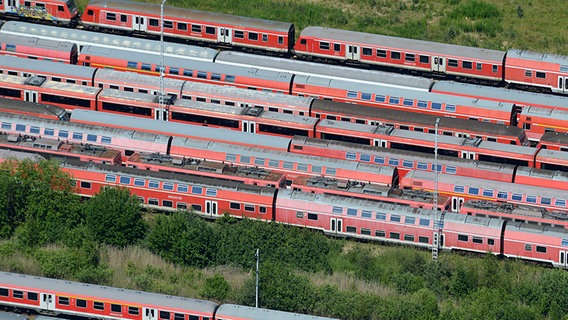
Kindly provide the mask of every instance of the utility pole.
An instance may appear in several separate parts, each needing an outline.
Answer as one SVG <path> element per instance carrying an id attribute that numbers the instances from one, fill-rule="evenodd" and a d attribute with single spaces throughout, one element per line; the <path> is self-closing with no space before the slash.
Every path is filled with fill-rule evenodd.
<path id="1" fill-rule="evenodd" d="M 160 55 L 161 59 L 160 76 L 160 82 L 159 103 L 160 107 L 159 110 L 160 114 L 158 118 L 165 121 L 167 120 L 167 116 L 165 112 L 164 105 L 164 97 L 165 99 L 164 90 L 164 76 L 165 72 L 164 59 L 164 45 L 163 41 L 164 23 L 164 5 L 167 0 L 162 0 L 160 8 L 160 15 L 161 19 L 160 28 L 160 40 L 161 48 Z"/>
<path id="2" fill-rule="evenodd" d="M 255 253 L 256 261 L 256 300 L 255 307 L 258 308 L 259 306 L 259 249 L 256 249 L 256 255 Z"/>
<path id="3" fill-rule="evenodd" d="M 435 214 L 433 226 L 432 254 L 433 261 L 437 261 L 440 244 L 440 238 L 442 238 L 442 232 L 445 212 L 442 210 L 438 218 L 438 187 L 438 130 L 440 118 L 436 118 L 435 127 L 435 169 L 434 196 L 434 209 Z"/>

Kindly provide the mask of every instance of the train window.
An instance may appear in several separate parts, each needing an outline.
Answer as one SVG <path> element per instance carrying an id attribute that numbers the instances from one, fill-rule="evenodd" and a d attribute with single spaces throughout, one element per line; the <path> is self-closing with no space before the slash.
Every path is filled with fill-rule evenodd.
<path id="1" fill-rule="evenodd" d="M 357 228 L 353 226 L 346 226 L 346 232 L 349 233 L 355 233 L 357 232 Z"/>
<path id="2" fill-rule="evenodd" d="M 457 68 L 458 66 L 458 61 L 454 59 L 448 59 L 448 64 L 446 64 L 450 67 L 452 67 Z"/>
<path id="3" fill-rule="evenodd" d="M 122 311 L 122 306 L 117 304 L 111 304 L 111 312 L 121 313 Z"/>
<path id="4" fill-rule="evenodd" d="M 159 203 L 158 199 L 153 198 L 149 198 L 148 200 L 148 204 L 150 205 L 154 205 L 158 206 L 159 204 Z"/>
<path id="5" fill-rule="evenodd" d="M 404 236 L 404 240 L 407 241 L 414 242 L 415 240 L 415 236 L 413 235 L 405 234 Z"/>
<path id="6" fill-rule="evenodd" d="M 194 194 L 198 194 L 198 195 L 202 194 L 203 188 L 198 186 L 192 186 L 192 188 L 191 193 Z"/>
<path id="7" fill-rule="evenodd" d="M 282 167 L 285 169 L 289 169 L 289 170 L 293 169 L 294 163 L 289 161 L 284 161 Z"/>
<path id="8" fill-rule="evenodd" d="M 565 207 L 566 205 L 566 201 L 562 199 L 556 199 L 555 202 L 555 206 L 560 207 Z"/>
<path id="9" fill-rule="evenodd" d="M 428 237 L 420 236 L 419 235 L 418 242 L 421 243 L 429 243 L 429 239 Z"/>
<path id="10" fill-rule="evenodd" d="M 237 38 L 244 39 L 244 31 L 240 30 L 235 30 L 234 33 L 234 37 Z"/>
<path id="11" fill-rule="evenodd" d="M 38 293 L 32 292 L 27 292 L 27 299 L 33 301 L 37 301 L 38 299 Z"/>
<path id="12" fill-rule="evenodd" d="M 144 187 L 145 185 L 145 181 L 146 181 L 145 179 L 135 178 L 134 181 L 134 185 L 137 186 Z"/>
<path id="13" fill-rule="evenodd" d="M 358 92 L 356 91 L 348 91 L 347 94 L 347 98 L 349 98 L 356 99 L 358 96 Z"/>
<path id="14" fill-rule="evenodd" d="M 479 193 L 479 188 L 473 187 L 469 187 L 468 193 L 472 195 L 478 195 Z"/>
<path id="15" fill-rule="evenodd" d="M 482 195 L 486 197 L 493 197 L 494 193 L 494 191 L 489 189 L 484 189 Z"/>
<path id="16" fill-rule="evenodd" d="M 375 230 L 375 236 L 378 237 L 384 237 L 386 236 L 386 232 L 382 230 Z"/>
<path id="17" fill-rule="evenodd" d="M 342 214 L 343 212 L 343 208 L 339 206 L 333 206 L 332 211 L 333 214 Z"/>
<path id="18" fill-rule="evenodd" d="M 405 61 L 412 62 L 416 61 L 415 60 L 415 55 L 413 54 L 405 53 Z"/>
<path id="19" fill-rule="evenodd" d="M 351 208 L 347 208 L 347 215 L 352 216 L 357 216 L 357 209 Z"/>
<path id="20" fill-rule="evenodd" d="M 150 71 L 151 71 L 151 65 L 149 64 L 142 63 L 141 66 L 141 70 Z"/>
<path id="21" fill-rule="evenodd" d="M 376 213 L 376 215 L 375 219 L 378 220 L 386 220 L 386 214 L 384 213 Z"/>
<path id="22" fill-rule="evenodd" d="M 77 82 L 75 80 L 71 79 L 66 79 L 66 83 L 74 84 Z"/>
<path id="23" fill-rule="evenodd" d="M 390 232 L 389 237 L 389 238 L 394 239 L 400 239 L 400 234 L 395 232 Z"/>
<path id="24" fill-rule="evenodd" d="M 91 189 L 91 182 L 81 181 L 80 182 L 80 188 L 87 189 Z"/>
<path id="25" fill-rule="evenodd" d="M 547 248 L 542 246 L 536 246 L 536 252 L 542 253 L 546 253 L 547 252 Z"/>
<path id="26" fill-rule="evenodd" d="M 401 58 L 401 54 L 400 52 L 392 51 L 390 55 L 391 59 L 396 60 L 400 60 Z"/>
<path id="27" fill-rule="evenodd" d="M 507 199 L 508 197 L 508 193 L 503 191 L 498 191 L 497 198 L 500 199 Z"/>
<path id="28" fill-rule="evenodd" d="M 206 191 L 206 196 L 212 197 L 216 197 L 217 195 L 217 189 L 213 188 L 207 188 Z"/>
<path id="29" fill-rule="evenodd" d="M 227 154 L 226 157 L 226 161 L 236 161 L 236 154 Z"/>
<path id="30" fill-rule="evenodd" d="M 429 64 L 430 62 L 429 56 L 421 55 L 419 57 L 419 61 L 420 63 Z"/>
<path id="31" fill-rule="evenodd" d="M 249 164 L 251 161 L 251 160 L 250 156 L 246 156 L 242 155 L 240 157 L 240 162 L 243 163 Z"/>
<path id="32" fill-rule="evenodd" d="M 326 174 L 333 176 L 337 175 L 336 174 L 336 170 L 335 168 L 331 168 L 327 167 L 326 170 Z"/>
<path id="33" fill-rule="evenodd" d="M 469 238 L 468 239 L 468 235 L 458 234 L 458 241 L 462 241 L 467 242 Z"/>
<path id="34" fill-rule="evenodd" d="M 17 290 L 13 290 L 12 294 L 13 298 L 22 299 L 24 298 L 24 294 L 23 291 Z"/>
<path id="35" fill-rule="evenodd" d="M 404 98 L 403 101 L 403 105 L 407 106 L 411 106 L 411 108 L 414 104 L 414 100 L 412 99 Z"/>
<path id="36" fill-rule="evenodd" d="M 346 160 L 356 160 L 356 153 L 354 152 L 346 152 Z"/>
<path id="37" fill-rule="evenodd" d="M 362 210 L 362 212 L 361 216 L 364 218 L 372 218 L 372 212 L 369 210 Z"/>
<path id="38" fill-rule="evenodd" d="M 16 124 L 16 131 L 21 131 L 25 132 L 26 130 L 26 125 L 22 124 Z"/>
<path id="39" fill-rule="evenodd" d="M 217 81 L 221 81 L 221 74 L 213 73 L 211 75 L 211 79 Z M 199 74 L 198 75 L 199 77 Z"/>
<path id="40" fill-rule="evenodd" d="M 278 44 L 283 44 L 284 42 L 284 38 L 281 36 L 279 36 L 278 39 Z"/>
<path id="41" fill-rule="evenodd" d="M 390 220 L 390 221 L 395 222 L 400 222 L 401 220 L 401 216 L 397 215 L 391 215 Z"/>
<path id="42" fill-rule="evenodd" d="M 191 26 L 191 31 L 195 33 L 200 33 L 202 32 L 202 28 L 201 25 L 197 25 L 193 24 Z"/>
<path id="43" fill-rule="evenodd" d="M 537 197 L 533 195 L 528 195 L 526 199 L 526 202 L 531 203 L 536 203 L 536 201 Z"/>
<path id="44" fill-rule="evenodd" d="M 493 73 L 497 73 L 498 71 L 498 66 L 497 65 L 493 65 L 492 67 L 492 71 Z"/>
<path id="45" fill-rule="evenodd" d="M 517 193 L 513 193 L 511 199 L 517 201 L 522 201 L 522 194 Z"/>
<path id="46" fill-rule="evenodd" d="M 532 71 L 530 70 L 525 70 L 525 74 L 524 72 L 525 77 L 532 77 Z"/>
<path id="47" fill-rule="evenodd" d="M 369 235 L 370 237 L 371 233 L 371 230 L 366 228 L 361 228 L 361 231 L 360 231 L 362 235 Z M 349 230 L 346 231 L 349 232 Z"/>
<path id="48" fill-rule="evenodd" d="M 170 319 L 170 312 L 160 310 L 159 313 L 159 318 L 162 319 Z"/>
<path id="49" fill-rule="evenodd" d="M 253 32 L 249 32 L 248 35 L 248 39 L 254 41 L 258 41 L 258 33 Z"/>
<path id="50" fill-rule="evenodd" d="M 304 213 L 300 211 L 297 211 L 296 214 L 296 218 L 302 219 L 304 217 Z"/>
<path id="51" fill-rule="evenodd" d="M 477 71 L 482 71 L 482 63 L 478 62 L 477 61 L 476 66 Z"/>
<path id="52" fill-rule="evenodd" d="M 262 41 L 264 42 L 268 42 L 268 35 L 266 34 L 262 34 Z"/>
<path id="53" fill-rule="evenodd" d="M 165 207 L 173 208 L 173 202 L 169 200 L 163 200 L 162 202 L 162 206 Z"/>
<path id="54" fill-rule="evenodd" d="M 191 208 L 196 211 L 201 212 L 202 210 L 202 206 L 198 204 L 191 204 Z"/>
<path id="55" fill-rule="evenodd" d="M 211 26 L 206 26 L 205 28 L 205 32 L 206 34 L 215 35 L 216 33 L 216 28 Z"/>
<path id="56" fill-rule="evenodd" d="M 262 214 L 266 214 L 267 212 L 267 208 L 264 206 L 259 206 L 259 212 Z"/>
<path id="57" fill-rule="evenodd" d="M 164 23 L 163 27 L 166 28 L 172 29 L 173 27 L 173 21 L 165 20 L 164 19 Z"/>
<path id="58" fill-rule="evenodd" d="M 374 163 L 383 164 L 385 163 L 385 161 L 384 157 L 380 156 L 375 156 Z"/>
<path id="59" fill-rule="evenodd" d="M 417 167 L 417 169 L 422 170 L 428 170 L 428 164 L 424 162 L 418 162 Z"/>
<path id="60" fill-rule="evenodd" d="M 400 100 L 400 98 L 396 97 L 389 97 L 389 103 L 392 104 L 399 104 Z"/>
<path id="61" fill-rule="evenodd" d="M 312 173 L 316 173 L 321 174 L 322 172 L 322 168 L 321 166 L 313 165 L 311 167 L 311 171 Z"/>
<path id="62" fill-rule="evenodd" d="M 335 52 L 339 52 L 341 49 L 341 45 L 337 43 L 334 43 L 333 45 L 333 49 Z"/>
<path id="63" fill-rule="evenodd" d="M 128 314 L 133 315 L 139 315 L 139 309 L 140 308 L 136 307 L 129 306 L 128 309 Z"/>
<path id="64" fill-rule="evenodd" d="M 442 104 L 437 102 L 432 102 L 431 104 L 431 108 L 434 110 L 441 110 L 442 108 Z"/>
<path id="65" fill-rule="evenodd" d="M 163 190 L 173 191 L 174 189 L 173 183 L 168 182 L 164 182 L 163 185 Z"/>
<path id="66" fill-rule="evenodd" d="M 372 54 L 372 48 L 368 48 L 364 47 L 362 49 L 362 54 L 365 56 L 371 56 Z"/>
<path id="67" fill-rule="evenodd" d="M 437 169 L 438 172 L 442 172 L 442 165 L 440 164 L 438 164 Z M 436 166 L 437 165 L 433 164 L 431 166 L 431 171 L 436 171 Z"/>
<path id="68" fill-rule="evenodd" d="M 465 192 L 465 187 L 460 185 L 455 185 L 453 189 L 454 189 L 454 192 L 463 193 Z"/>
<path id="69" fill-rule="evenodd" d="M 256 158 L 255 157 L 254 162 L 255 165 L 264 166 L 265 160 L 265 158 Z"/>
<path id="70" fill-rule="evenodd" d="M 132 179 L 130 178 L 132 177 L 122 176 L 120 178 L 120 182 L 121 184 L 125 184 L 129 185 L 130 184 Z"/>
<path id="71" fill-rule="evenodd" d="M 107 12 L 106 15 L 106 19 L 108 20 L 115 21 L 116 19 L 116 15 L 115 13 Z"/>
<path id="72" fill-rule="evenodd" d="M 375 102 L 384 102 L 386 101 L 386 97 L 383 95 L 376 95 L 375 98 Z"/>
<path id="73" fill-rule="evenodd" d="M 456 167 L 452 166 L 446 166 L 446 173 L 449 174 L 456 174 L 457 172 L 457 171 Z"/>
<path id="74" fill-rule="evenodd" d="M 472 238 L 472 242 L 475 243 L 479 244 L 483 244 L 483 239 L 479 237 L 473 236 Z"/>
<path id="75" fill-rule="evenodd" d="M 190 188 L 186 185 L 178 185 L 177 187 L 177 191 L 180 192 L 187 193 L 189 189 Z M 136 186 L 136 183 L 135 184 Z"/>
<path id="76" fill-rule="evenodd" d="M 320 42 L 319 45 L 319 49 L 322 50 L 329 50 L 330 48 L 330 44 L 327 42 Z"/>
<path id="77" fill-rule="evenodd" d="M 57 82 L 61 82 L 63 80 L 59 77 L 53 77 L 52 76 L 51 81 Z"/>
<path id="78" fill-rule="evenodd" d="M 361 93 L 361 99 L 364 100 L 370 101 L 372 97 L 372 94 L 368 93 Z"/>
<path id="79" fill-rule="evenodd" d="M 411 160 L 403 160 L 403 167 L 409 168 L 413 168 L 414 164 L 415 163 Z"/>
<path id="80" fill-rule="evenodd" d="M 551 198 L 543 197 L 542 197 L 540 202 L 541 204 L 550 205 L 551 203 Z"/>
<path id="81" fill-rule="evenodd" d="M 151 180 L 148 182 L 148 186 L 149 188 L 158 189 L 160 185 L 160 182 L 158 181 Z"/>
<path id="82" fill-rule="evenodd" d="M 469 61 L 463 61 L 462 63 L 462 67 L 465 69 L 472 69 L 473 67 L 473 63 Z"/>
<path id="83" fill-rule="evenodd" d="M 525 251 L 532 251 L 532 245 L 530 244 L 525 244 Z"/>
<path id="84" fill-rule="evenodd" d="M 207 72 L 205 71 L 198 71 L 197 74 L 197 78 L 206 79 L 207 79 Z"/>
<path id="85" fill-rule="evenodd" d="M 183 320 L 185 319 L 185 315 L 180 313 L 174 313 L 174 320 Z"/>
<path id="86" fill-rule="evenodd" d="M 427 219 L 420 218 L 419 223 L 420 226 L 430 226 L 430 221 L 431 220 Z"/>
<path id="87" fill-rule="evenodd" d="M 308 164 L 298 163 L 297 168 L 298 171 L 302 171 L 307 172 L 308 168 Z"/>
<path id="88" fill-rule="evenodd" d="M 82 299 L 76 299 L 76 303 L 75 303 L 77 307 L 81 308 L 85 308 L 87 307 L 87 303 L 86 300 Z"/>
<path id="89" fill-rule="evenodd" d="M 153 27 L 157 27 L 159 26 L 159 22 L 158 19 L 151 19 L 153 18 L 149 19 L 149 25 Z"/>
<path id="90" fill-rule="evenodd" d="M 368 154 L 361 154 L 360 157 L 360 161 L 365 162 L 370 162 L 371 160 L 371 156 Z"/>
<path id="91" fill-rule="evenodd" d="M 413 217 L 405 217 L 404 223 L 407 224 L 414 225 L 415 223 L 415 218 Z"/>
<path id="92" fill-rule="evenodd" d="M 312 220 L 317 221 L 318 219 L 318 215 L 313 213 L 308 213 L 307 215 L 307 219 L 310 220 Z"/>
<path id="93" fill-rule="evenodd" d="M 268 162 L 269 167 L 275 167 L 275 168 L 279 167 L 279 162 L 280 161 L 276 160 L 269 159 L 269 164 Z"/>
<path id="94" fill-rule="evenodd" d="M 187 24 L 185 23 L 178 22 L 177 25 L 177 29 L 181 31 L 187 31 Z"/>
<path id="95" fill-rule="evenodd" d="M 127 20 L 127 15 L 123 15 L 121 14 L 120 18 L 121 22 L 127 22 L 128 18 Z"/>
<path id="96" fill-rule="evenodd" d="M 494 239 L 487 239 L 487 244 L 493 246 L 494 244 Z"/>
<path id="97" fill-rule="evenodd" d="M 250 212 L 254 212 L 255 210 L 255 206 L 250 204 L 245 204 L 244 206 L 244 210 Z"/>
<path id="98" fill-rule="evenodd" d="M 389 165 L 394 166 L 398 166 L 399 164 L 399 159 L 394 158 L 390 158 L 388 162 Z"/>
<path id="99" fill-rule="evenodd" d="M 117 179 L 117 176 L 112 174 L 106 174 L 105 179 L 106 182 L 111 182 L 116 183 Z"/>
<path id="100" fill-rule="evenodd" d="M 93 307 L 96 310 L 104 310 L 104 302 L 95 301 Z"/>
<path id="101" fill-rule="evenodd" d="M 387 57 L 387 53 L 386 50 L 378 49 L 376 51 L 376 56 L 381 58 L 385 58 Z"/>
<path id="102" fill-rule="evenodd" d="M 542 79 L 546 78 L 546 73 L 542 72 L 536 71 L 536 78 L 542 78 Z"/>

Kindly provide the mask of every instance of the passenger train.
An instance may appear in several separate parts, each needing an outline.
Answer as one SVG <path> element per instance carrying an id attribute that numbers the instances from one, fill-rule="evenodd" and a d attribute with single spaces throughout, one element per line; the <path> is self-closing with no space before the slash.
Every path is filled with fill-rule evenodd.
<path id="1" fill-rule="evenodd" d="M 244 17 L 165 6 L 163 32 L 168 38 L 212 44 L 261 52 L 272 52 L 314 60 L 336 61 L 407 70 L 457 78 L 539 88 L 546 91 L 562 94 L 568 94 L 568 57 L 538 53 L 515 49 L 505 51 L 493 50 L 424 41 L 313 26 L 300 31 L 297 41 L 295 26 L 291 23 Z M 28 1 L 23 4 L 18 0 L 11 0 L 0 5 L 0 11 L 6 15 L 30 18 L 39 21 L 52 21 L 61 25 L 73 25 L 79 22 L 84 28 L 160 36 L 160 5 L 120 0 L 90 0 L 81 16 L 73 0 L 56 0 Z"/>
<path id="2" fill-rule="evenodd" d="M 31 311 L 39 313 L 34 319 L 41 320 L 60 320 L 65 318 L 46 317 L 40 314 L 58 315 L 65 317 L 108 319 L 155 320 L 261 320 L 269 319 L 282 320 L 286 319 L 309 320 L 333 320 L 330 318 L 306 315 L 232 304 L 225 304 L 219 305 L 215 302 L 133 290 L 82 283 L 28 275 L 0 272 L 0 305 L 4 308 Z"/>

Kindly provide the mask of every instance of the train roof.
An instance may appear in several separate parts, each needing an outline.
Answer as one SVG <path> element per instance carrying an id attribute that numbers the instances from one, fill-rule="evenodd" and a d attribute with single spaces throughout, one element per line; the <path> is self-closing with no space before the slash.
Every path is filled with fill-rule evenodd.
<path id="1" fill-rule="evenodd" d="M 560 222 L 568 220 L 568 212 L 557 210 L 548 210 L 545 208 L 523 204 L 517 204 L 498 202 L 483 200 L 468 200 L 463 203 L 461 207 L 464 210 L 470 209 L 478 212 L 479 213 L 484 212 L 488 214 L 497 213 L 505 215 L 518 216 L 515 220 L 524 219 L 521 217 L 532 218 L 541 218 L 550 220 L 554 220 Z M 540 223 L 544 225 L 546 223 L 552 224 L 552 221 Z"/>
<path id="2" fill-rule="evenodd" d="M 316 205 L 354 209 L 358 210 L 357 215 L 363 219 L 375 220 L 376 216 L 362 217 L 361 212 L 363 210 L 375 213 L 393 214 L 430 219 L 437 217 L 433 214 L 438 211 L 435 211 L 426 209 L 394 204 L 385 202 L 337 195 L 325 194 L 308 193 L 287 189 L 280 189 L 278 194 L 277 201 L 298 201 L 297 208 L 305 210 L 313 210 L 313 206 Z M 330 209 L 328 212 L 331 213 Z"/>
<path id="3" fill-rule="evenodd" d="M 185 8 L 173 7 L 167 5 L 163 7 L 165 20 L 178 18 L 186 19 L 190 19 L 198 21 L 202 21 L 206 24 L 214 23 L 216 25 L 227 26 L 252 27 L 264 30 L 270 30 L 276 32 L 282 32 L 287 33 L 294 29 L 294 25 L 290 23 L 277 21 L 254 18 L 211 12 L 195 10 Z M 86 8 L 94 7 L 101 7 L 112 12 L 118 13 L 122 11 L 150 14 L 160 16 L 160 4 L 143 3 L 135 1 L 113 0 L 90 0 Z"/>
<path id="4" fill-rule="evenodd" d="M 106 84 L 122 86 L 133 88 L 142 88 L 146 89 L 151 88 L 157 92 L 160 90 L 160 78 L 155 76 L 140 74 L 140 73 L 124 71 L 118 71 L 111 69 L 106 69 L 97 69 L 94 79 L 96 87 L 101 82 Z M 179 95 L 186 81 L 186 80 L 167 78 L 163 78 L 164 91 L 168 93 L 174 93 Z"/>
<path id="5" fill-rule="evenodd" d="M 315 37 L 324 40 L 337 40 L 346 43 L 359 43 L 365 45 L 387 47 L 399 50 L 406 50 L 419 53 L 434 55 L 463 57 L 472 59 L 488 61 L 491 63 L 502 65 L 506 53 L 502 51 L 442 43 L 389 36 L 367 33 L 313 26 L 302 29 L 300 37 Z"/>
<path id="6" fill-rule="evenodd" d="M 461 177 L 458 181 L 454 175 L 444 174 L 438 174 L 438 182 L 442 184 L 468 186 L 488 190 L 511 192 L 511 193 L 533 195 L 558 199 L 566 199 L 568 196 L 565 190 L 562 190 L 537 186 L 521 185 L 513 183 L 503 182 L 470 177 Z M 436 173 L 430 171 L 410 170 L 404 178 L 412 179 L 416 179 L 424 181 L 435 181 L 436 177 L 435 178 Z"/>
<path id="7" fill-rule="evenodd" d="M 258 148 L 270 148 L 282 150 L 287 150 L 291 138 L 279 137 L 275 136 L 259 135 L 217 128 L 213 128 L 182 123 L 168 122 L 166 126 L 164 122 L 151 119 L 147 119 L 123 115 L 104 113 L 93 111 L 75 109 L 72 114 L 70 122 L 79 121 L 90 122 L 104 124 L 110 126 L 118 126 L 130 128 L 136 130 L 148 131 L 177 136 L 190 136 L 199 139 L 222 141 L 229 143 L 237 143 L 255 146 Z"/>
<path id="8" fill-rule="evenodd" d="M 49 40 L 31 36 L 26 34 L 14 35 L 10 34 L 6 34 L 0 33 L 0 43 L 4 43 L 7 45 L 21 45 L 30 46 L 36 48 L 46 49 L 56 51 L 71 52 L 72 48 L 74 44 L 70 42 L 55 39 Z"/>
<path id="9" fill-rule="evenodd" d="M 547 170 L 535 168 L 525 167 L 519 167 L 516 172 L 516 176 L 536 177 L 550 181 L 550 183 L 554 184 L 554 182 L 568 182 L 568 172 L 553 170 Z"/>
<path id="10" fill-rule="evenodd" d="M 429 154 L 415 151 L 392 149 L 354 143 L 338 141 L 310 138 L 301 136 L 294 136 L 292 143 L 302 145 L 315 145 L 336 150 L 342 150 L 348 152 L 354 152 L 385 157 L 392 159 L 408 160 L 426 163 L 433 163 L 435 159 L 433 154 Z M 438 164 L 442 165 L 467 168 L 478 168 L 486 170 L 505 172 L 512 174 L 516 166 L 515 165 L 478 161 L 474 161 L 467 159 L 453 157 L 442 155 L 438 155 Z M 388 163 L 387 159 L 384 163 Z"/>
<path id="11" fill-rule="evenodd" d="M 322 111 L 348 114 L 353 117 L 371 118 L 379 118 L 391 121 L 397 123 L 410 123 L 417 125 L 428 127 L 434 127 L 436 119 L 440 119 L 439 126 L 442 130 L 446 128 L 465 130 L 480 132 L 488 135 L 509 136 L 519 137 L 524 133 L 523 129 L 517 127 L 480 121 L 474 121 L 460 118 L 442 117 L 430 114 L 418 113 L 413 113 L 410 118 L 408 111 L 402 110 L 361 105 L 359 104 L 351 104 L 327 100 L 315 99 L 312 104 L 312 112 Z"/>
<path id="12" fill-rule="evenodd" d="M 542 142 L 547 143 L 545 142 L 551 143 L 555 143 L 563 145 L 567 147 L 568 147 L 568 133 L 562 132 L 545 132 L 542 136 L 540 140 Z"/>
<path id="13" fill-rule="evenodd" d="M 219 53 L 215 59 L 216 63 L 235 65 L 241 65 L 254 66 L 265 69 L 284 72 L 291 72 L 295 74 L 297 78 L 312 76 L 310 77 L 319 76 L 319 78 L 327 78 L 337 80 L 346 80 L 357 83 L 380 84 L 387 86 L 400 87 L 425 91 L 428 91 L 433 83 L 433 80 L 419 77 L 379 71 L 374 71 L 337 66 L 326 64 L 320 64 L 296 60 L 284 59 L 262 55 L 256 55 L 231 51 L 224 51 Z"/>
<path id="14" fill-rule="evenodd" d="M 285 72 L 273 72 L 257 68 L 253 66 L 247 67 L 242 67 L 221 65 L 210 62 L 197 60 L 192 58 L 180 58 L 168 56 L 164 58 L 164 66 L 168 67 L 183 68 L 186 70 L 195 70 L 223 74 L 230 74 L 236 76 L 253 76 L 271 80 L 276 79 L 279 81 L 285 81 L 290 83 L 292 79 L 292 74 Z M 161 57 L 157 55 L 141 52 L 135 52 L 114 48 L 107 48 L 92 46 L 84 46 L 81 51 L 80 55 L 88 55 L 104 57 L 115 59 L 124 60 L 131 62 L 137 62 L 150 64 L 161 65 Z"/>
<path id="15" fill-rule="evenodd" d="M 276 320 L 333 320 L 330 318 L 315 316 L 299 314 L 253 307 L 230 304 L 223 304 L 217 309 L 216 316 L 218 318 L 236 319 L 263 320 L 267 319 Z"/>
<path id="16" fill-rule="evenodd" d="M 7 112 L 25 114 L 29 114 L 34 116 L 43 117 L 55 118 L 63 120 L 68 119 L 65 109 L 60 107 L 51 105 L 25 101 L 8 99 L 4 98 L 0 98 L 0 110 Z"/>
<path id="17" fill-rule="evenodd" d="M 544 62 L 560 64 L 558 71 L 568 71 L 568 57 L 562 55 L 542 53 L 525 50 L 515 49 L 509 49 L 507 52 L 507 58 L 516 58 L 526 60 L 530 60 L 540 62 Z"/>
<path id="18" fill-rule="evenodd" d="M 554 227 L 543 225 L 538 225 L 525 222 L 516 221 L 514 222 L 508 222 L 505 227 L 505 232 L 522 232 L 525 236 L 529 237 L 529 234 L 546 236 L 554 239 L 553 241 L 559 246 L 568 247 L 568 229 L 561 227 Z M 528 240 L 530 242 L 534 241 Z"/>
<path id="19" fill-rule="evenodd" d="M 447 212 L 444 217 L 444 223 L 450 222 L 458 224 L 463 226 L 467 226 L 473 233 L 476 228 L 471 228 L 472 225 L 479 226 L 486 228 L 501 229 L 502 225 L 503 225 L 503 221 L 499 219 L 479 217 L 477 216 L 468 215 L 451 212 Z"/>
<path id="20" fill-rule="evenodd" d="M 173 138 L 171 145 L 174 146 L 196 148 L 202 150 L 212 150 L 216 152 L 220 152 L 226 154 L 238 155 L 243 155 L 249 158 L 249 162 L 242 162 L 241 160 L 227 161 L 228 162 L 247 164 L 253 165 L 250 161 L 250 157 L 267 159 L 293 163 L 299 163 L 310 164 L 314 166 L 328 167 L 342 169 L 365 172 L 378 173 L 393 176 L 395 168 L 391 167 L 332 158 L 326 158 L 308 155 L 296 154 L 275 150 L 260 149 L 260 148 L 212 141 L 183 138 Z"/>
<path id="21" fill-rule="evenodd" d="M 55 63 L 50 61 L 26 59 L 10 56 L 0 55 L 0 69 L 5 70 L 10 70 L 25 71 L 28 73 L 39 75 L 45 75 L 50 74 L 72 79 L 78 79 L 92 81 L 93 76 L 96 69 L 94 68 L 62 63 Z"/>
<path id="22" fill-rule="evenodd" d="M 530 106 L 522 109 L 521 114 L 528 117 L 536 116 L 536 117 L 552 119 L 555 120 L 568 121 L 568 109 L 564 110 L 546 108 Z"/>
<path id="23" fill-rule="evenodd" d="M 169 136 L 161 135 L 156 133 L 121 129 L 97 125 L 93 125 L 80 123 L 65 122 L 22 115 L 5 113 L 0 113 L 0 122 L 5 123 L 10 123 L 23 124 L 32 127 L 63 130 L 70 132 L 79 132 L 91 135 L 102 136 L 114 138 L 123 138 L 131 140 L 148 141 L 167 145 Z"/>
<path id="24" fill-rule="evenodd" d="M 482 98 L 487 97 L 498 100 L 505 101 L 514 101 L 524 105 L 539 105 L 556 106 L 560 108 L 568 108 L 568 97 L 566 97 L 555 95 L 531 92 L 489 86 L 485 86 L 451 81 L 438 81 L 433 84 L 432 89 L 434 91 L 446 92 L 478 97 Z"/>
<path id="25" fill-rule="evenodd" d="M 537 154 L 537 158 L 556 159 L 565 163 L 568 163 L 568 152 L 564 151 L 556 150 L 544 149 L 540 149 Z"/>
<path id="26" fill-rule="evenodd" d="M 12 150 L 8 149 L 0 148 L 0 159 L 14 159 L 20 161 L 26 159 L 34 161 L 44 160 L 45 158 L 42 156 L 38 154 L 30 152 Z"/>
<path id="27" fill-rule="evenodd" d="M 81 47 L 87 45 L 94 45 L 102 47 L 121 48 L 125 50 L 134 51 L 147 52 L 159 55 L 161 52 L 161 45 L 159 41 L 103 33 L 93 32 L 76 29 L 58 27 L 41 24 L 35 24 L 17 21 L 9 21 L 0 26 L 0 33 L 8 35 L 10 34 L 18 36 L 25 35 L 32 36 L 47 40 L 72 42 Z M 164 42 L 164 56 L 189 57 L 206 61 L 213 61 L 217 54 L 217 50 L 203 47 L 168 42 Z"/>
<path id="28" fill-rule="evenodd" d="M 206 312 L 212 314 L 218 306 L 215 302 L 206 301 L 147 292 L 89 284 L 75 282 L 34 276 L 2 272 L 0 275 L 0 285 L 10 285 L 28 288 L 32 288 L 41 291 L 59 291 L 67 293 L 73 296 L 90 296 L 98 299 L 102 297 L 109 300 L 130 302 L 134 305 L 141 304 L 174 308 L 182 310 L 189 310 L 202 312 Z"/>

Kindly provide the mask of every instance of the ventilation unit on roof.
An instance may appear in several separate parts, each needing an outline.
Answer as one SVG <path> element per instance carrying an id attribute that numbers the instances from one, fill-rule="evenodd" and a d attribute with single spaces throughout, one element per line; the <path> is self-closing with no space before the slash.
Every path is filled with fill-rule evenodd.
<path id="1" fill-rule="evenodd" d="M 241 113 L 241 115 L 243 115 L 257 117 L 263 112 L 263 108 L 261 107 L 256 107 L 258 106 L 253 107 L 247 106 L 249 107 L 245 107 Z"/>
<path id="2" fill-rule="evenodd" d="M 173 105 L 177 98 L 177 95 L 173 94 L 167 94 L 163 95 L 157 94 L 154 100 L 155 103 L 158 103 L 163 102 L 164 105 Z"/>
<path id="3" fill-rule="evenodd" d="M 42 76 L 35 75 L 28 77 L 25 82 L 26 85 L 37 86 L 37 87 L 41 86 L 46 80 L 46 77 Z"/>

